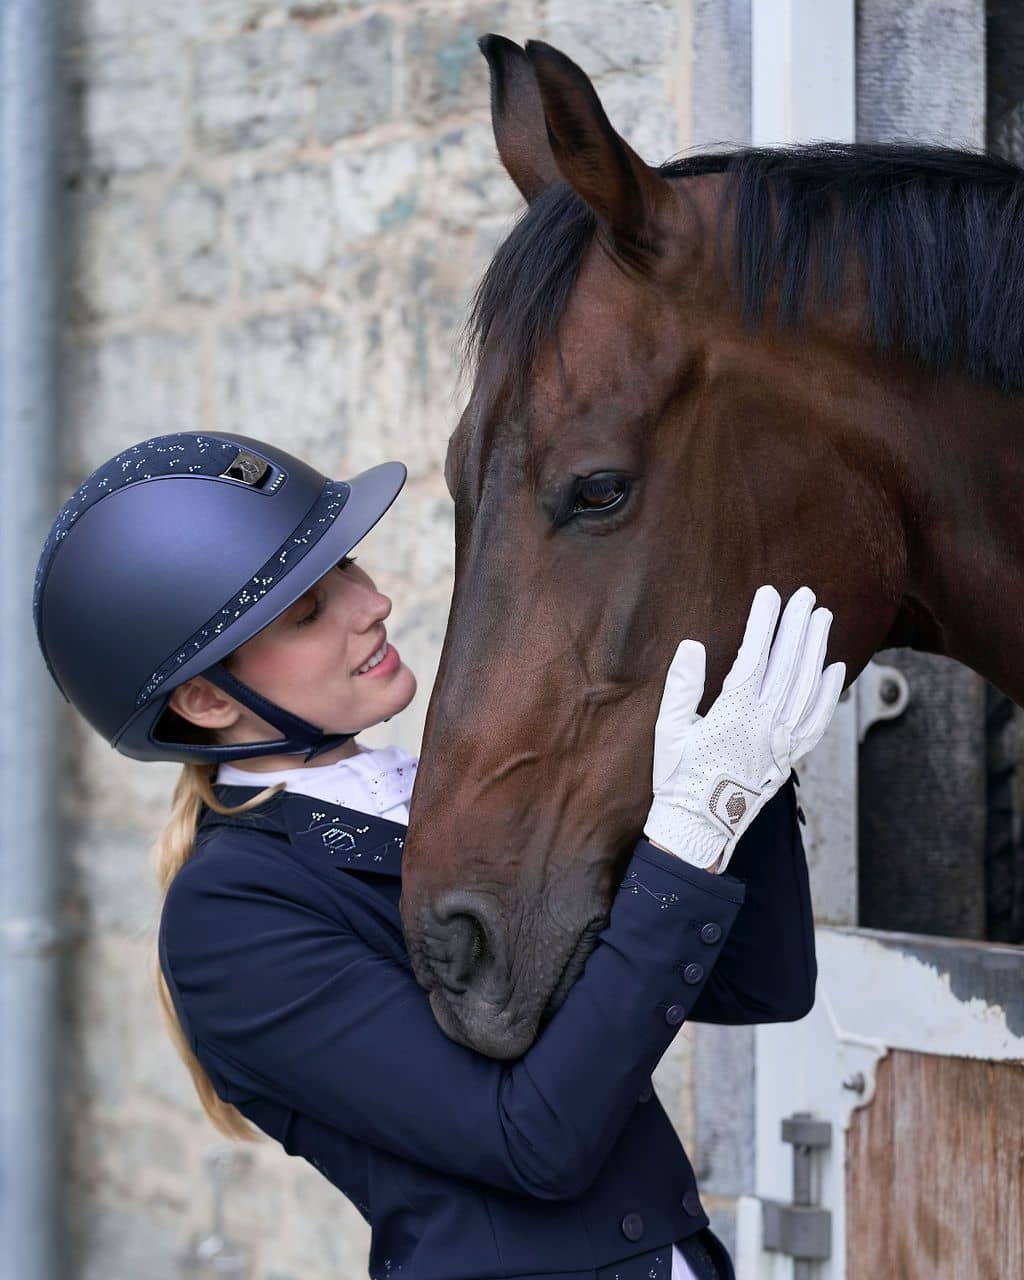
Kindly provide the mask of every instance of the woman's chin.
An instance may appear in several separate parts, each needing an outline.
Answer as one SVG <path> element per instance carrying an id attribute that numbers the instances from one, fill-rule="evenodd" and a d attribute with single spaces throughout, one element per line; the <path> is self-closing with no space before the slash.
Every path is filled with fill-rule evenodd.
<path id="1" fill-rule="evenodd" d="M 391 709 L 386 712 L 387 716 L 396 715 L 409 705 L 417 692 L 417 680 L 410 668 L 402 661 L 390 677 L 386 677 L 380 695 L 381 700 L 387 703 Z"/>
<path id="2" fill-rule="evenodd" d="M 409 705 L 416 693 L 418 685 L 414 672 L 401 660 L 399 668 L 394 674 L 393 681 L 396 685 L 401 681 L 405 692 L 397 696 L 401 696 L 402 702 L 398 710 L 402 710 Z"/>

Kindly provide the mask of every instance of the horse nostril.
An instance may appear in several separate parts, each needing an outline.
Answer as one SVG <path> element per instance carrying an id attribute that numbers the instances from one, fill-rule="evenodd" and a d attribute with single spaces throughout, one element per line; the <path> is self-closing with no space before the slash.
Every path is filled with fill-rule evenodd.
<path id="1" fill-rule="evenodd" d="M 435 906 L 434 923 L 430 931 L 435 940 L 431 966 L 437 979 L 452 993 L 461 994 L 471 985 L 475 975 L 487 966 L 493 956 L 493 947 L 489 944 L 484 904 L 470 900 L 470 896 L 461 892 L 448 895 Z"/>
<path id="2" fill-rule="evenodd" d="M 480 927 L 472 917 L 461 914 L 451 918 L 447 924 L 447 942 L 449 947 L 446 977 L 452 982 L 459 985 L 459 990 L 465 990 L 484 950 L 484 946 Z"/>

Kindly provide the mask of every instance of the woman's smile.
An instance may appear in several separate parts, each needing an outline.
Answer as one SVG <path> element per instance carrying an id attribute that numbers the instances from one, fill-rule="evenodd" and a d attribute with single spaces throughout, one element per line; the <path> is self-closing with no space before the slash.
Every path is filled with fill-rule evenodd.
<path id="1" fill-rule="evenodd" d="M 385 676 L 394 672 L 400 666 L 400 657 L 396 648 L 385 640 L 378 650 L 368 659 L 368 664 L 364 664 L 355 671 L 355 676 Z"/>

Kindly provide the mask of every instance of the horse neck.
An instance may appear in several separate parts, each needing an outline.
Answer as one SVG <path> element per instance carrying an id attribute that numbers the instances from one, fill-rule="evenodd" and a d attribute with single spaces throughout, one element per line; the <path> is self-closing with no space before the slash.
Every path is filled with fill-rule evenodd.
<path id="1" fill-rule="evenodd" d="M 953 657 L 974 668 L 1021 704 L 1024 700 L 1024 395 L 1005 396 L 989 388 L 959 383 L 940 387 L 918 413 L 914 428 L 916 446 L 909 455 L 915 475 L 908 479 L 908 575 L 900 616 L 889 641 Z"/>

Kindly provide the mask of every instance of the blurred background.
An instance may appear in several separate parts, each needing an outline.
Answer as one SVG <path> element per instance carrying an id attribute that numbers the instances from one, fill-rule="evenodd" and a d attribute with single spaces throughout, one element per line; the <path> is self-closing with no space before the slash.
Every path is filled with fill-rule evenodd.
<path id="1" fill-rule="evenodd" d="M 210 1275 L 270 1280 L 355 1280 L 366 1275 L 369 1230 L 358 1212 L 314 1169 L 274 1144 L 226 1144 L 206 1122 L 158 1017 L 149 967 L 159 904 L 147 852 L 164 816 L 180 766 L 130 762 L 108 747 L 58 696 L 35 646 L 30 605 L 35 561 L 57 508 L 104 459 L 151 434 L 225 429 L 272 441 L 338 478 L 395 457 L 410 474 L 398 504 L 357 552 L 394 604 L 388 631 L 420 682 L 414 704 L 360 741 L 418 749 L 453 584 L 453 518 L 441 466 L 467 390 L 458 378 L 457 338 L 475 282 L 522 205 L 493 147 L 482 33 L 545 39 L 571 55 L 593 79 L 613 123 L 651 164 L 687 150 L 806 140 L 908 138 L 969 146 L 1024 160 L 1024 6 L 1009 0 L 544 0 L 421 4 L 389 0 L 3 0 L 3 381 L 2 555 L 3 862 L 46 856 L 32 890 L 7 885 L 0 976 L 4 983 L 2 1275 L 8 1280 L 163 1280 Z M 894 653 L 882 656 L 903 713 L 823 753 L 829 820 L 805 794 L 819 921 L 861 945 L 886 933 L 975 949 L 925 957 L 964 1006 L 976 997 L 1024 1035 L 1024 1011 L 1016 1000 L 1024 929 L 1019 712 L 971 672 L 937 659 Z M 802 1264 L 744 1231 L 744 1209 L 771 1190 L 788 1148 L 768 1171 L 760 1096 L 772 1069 L 754 1029 L 683 1026 L 654 1081 L 693 1160 L 714 1228 L 746 1258 L 739 1278 L 856 1276 L 838 1256 Z M 970 986 L 994 965 L 1007 975 L 1003 988 Z M 823 1191 L 837 1243 L 846 1209 Z M 1024 1056 L 1007 1040 L 991 1059 Z M 924 1053 L 957 1056 L 934 1039 Z"/>

